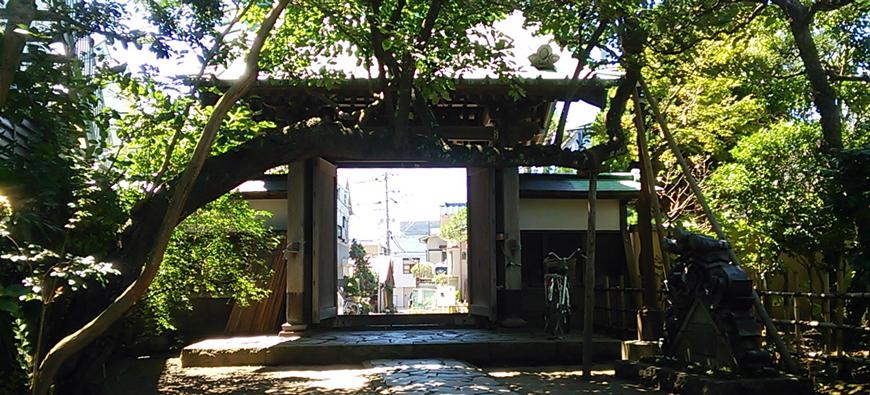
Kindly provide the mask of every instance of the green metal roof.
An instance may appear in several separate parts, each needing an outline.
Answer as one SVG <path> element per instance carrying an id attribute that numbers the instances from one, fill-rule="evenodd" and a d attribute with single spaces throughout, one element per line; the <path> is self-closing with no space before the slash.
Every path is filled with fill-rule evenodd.
<path id="1" fill-rule="evenodd" d="M 587 195 L 589 190 L 589 180 L 573 174 L 521 174 L 519 180 L 520 193 L 522 197 L 577 197 Z M 622 198 L 633 198 L 639 195 L 641 186 L 639 181 L 633 173 L 602 173 L 598 175 L 597 193 L 603 197 Z"/>

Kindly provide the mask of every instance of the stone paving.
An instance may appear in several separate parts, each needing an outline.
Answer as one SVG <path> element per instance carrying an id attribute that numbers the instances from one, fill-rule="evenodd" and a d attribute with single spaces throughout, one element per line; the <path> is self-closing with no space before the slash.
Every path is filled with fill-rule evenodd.
<path id="1" fill-rule="evenodd" d="M 182 368 L 178 358 L 145 358 L 140 359 L 116 361 L 108 368 L 104 394 L 144 395 L 157 394 L 180 395 L 213 395 L 281 394 L 294 395 L 394 394 L 418 394 L 423 395 L 446 394 L 605 394 L 627 395 L 664 394 L 660 392 L 643 389 L 615 378 L 611 365 L 598 365 L 593 368 L 593 381 L 582 381 L 579 366 L 521 367 L 510 367 L 479 369 L 464 361 L 445 359 L 375 360 L 359 365 L 302 366 L 247 366 Z"/>
<path id="2" fill-rule="evenodd" d="M 459 360 L 441 359 L 420 359 L 416 360 L 376 360 L 368 362 L 372 367 L 384 369 L 382 375 L 389 394 L 416 394 L 425 395 L 444 394 L 479 395 L 516 394 L 500 384 L 480 369 Z"/>
<path id="3" fill-rule="evenodd" d="M 272 336 L 238 337 L 206 340 L 184 348 L 181 357 L 183 366 L 189 367 L 256 365 L 319 364 L 358 363 L 373 359 L 440 358 L 465 360 L 478 365 L 485 365 L 493 363 L 531 363 L 569 364 L 579 361 L 583 346 L 580 334 L 570 334 L 560 338 L 548 337 L 542 333 L 469 329 L 419 329 L 413 330 L 370 331 L 307 331 L 295 336 L 284 337 Z M 621 344 L 618 340 L 597 336 L 593 341 L 593 358 L 600 361 L 619 359 Z"/>

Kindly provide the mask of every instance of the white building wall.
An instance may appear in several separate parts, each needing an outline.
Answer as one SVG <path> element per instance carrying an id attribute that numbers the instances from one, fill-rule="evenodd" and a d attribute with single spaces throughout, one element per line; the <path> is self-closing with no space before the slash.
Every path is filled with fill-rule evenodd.
<path id="1" fill-rule="evenodd" d="M 287 199 L 249 199 L 248 202 L 251 208 L 258 210 L 272 212 L 272 217 L 266 220 L 266 225 L 277 230 L 287 230 Z"/>
<path id="2" fill-rule="evenodd" d="M 521 230 L 586 230 L 588 221 L 587 211 L 587 199 L 519 199 L 519 221 Z M 596 226 L 597 230 L 619 230 L 619 201 L 612 199 L 598 199 L 597 208 Z"/>

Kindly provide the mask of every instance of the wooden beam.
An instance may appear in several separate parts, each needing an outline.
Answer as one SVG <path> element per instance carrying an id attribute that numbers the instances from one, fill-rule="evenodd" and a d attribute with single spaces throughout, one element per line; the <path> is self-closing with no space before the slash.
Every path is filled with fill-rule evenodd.
<path id="1" fill-rule="evenodd" d="M 36 10 L 35 15 L 33 19 L 35 21 L 59 21 L 64 19 L 64 17 L 52 11 L 44 10 Z M 10 13 L 7 8 L 0 8 L 0 19 L 5 19 L 9 17 Z"/>
<path id="2" fill-rule="evenodd" d="M 576 101 L 581 100 L 602 109 L 606 104 L 606 89 L 616 84 L 615 80 L 588 79 L 575 81 L 560 79 L 540 79 L 521 78 L 510 81 L 498 79 L 482 78 L 484 79 L 455 79 L 453 97 L 473 96 L 490 96 L 495 99 L 514 101 L 509 96 L 517 87 L 525 94 L 525 98 L 542 99 L 546 101 Z M 318 86 L 319 80 L 261 80 L 251 89 L 250 96 L 288 95 L 292 97 L 305 96 L 320 96 L 338 93 L 345 96 L 371 97 L 372 82 L 367 79 L 350 79 L 333 81 L 327 86 Z M 213 86 L 224 90 L 233 82 L 229 80 L 208 80 L 200 82 L 202 87 Z M 191 79 L 184 77 L 179 77 L 183 82 L 194 83 Z"/>

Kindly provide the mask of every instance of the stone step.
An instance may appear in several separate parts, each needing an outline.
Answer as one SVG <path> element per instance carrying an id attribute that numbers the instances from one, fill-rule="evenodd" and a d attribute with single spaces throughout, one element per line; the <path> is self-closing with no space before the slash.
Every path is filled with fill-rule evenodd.
<path id="1" fill-rule="evenodd" d="M 185 347 L 180 355 L 183 367 L 201 367 L 255 365 L 306 365 L 353 364 L 376 359 L 404 359 L 437 358 L 462 360 L 478 366 L 496 366 L 514 364 L 537 365 L 559 365 L 576 364 L 581 362 L 583 344 L 580 334 L 573 334 L 558 338 L 552 338 L 540 333 L 503 332 L 473 329 L 427 330 L 417 330 L 304 332 L 298 336 L 288 337 L 269 336 L 210 339 Z M 621 341 L 612 338 L 596 337 L 591 344 L 593 360 L 598 361 L 618 360 L 621 356 Z"/>

